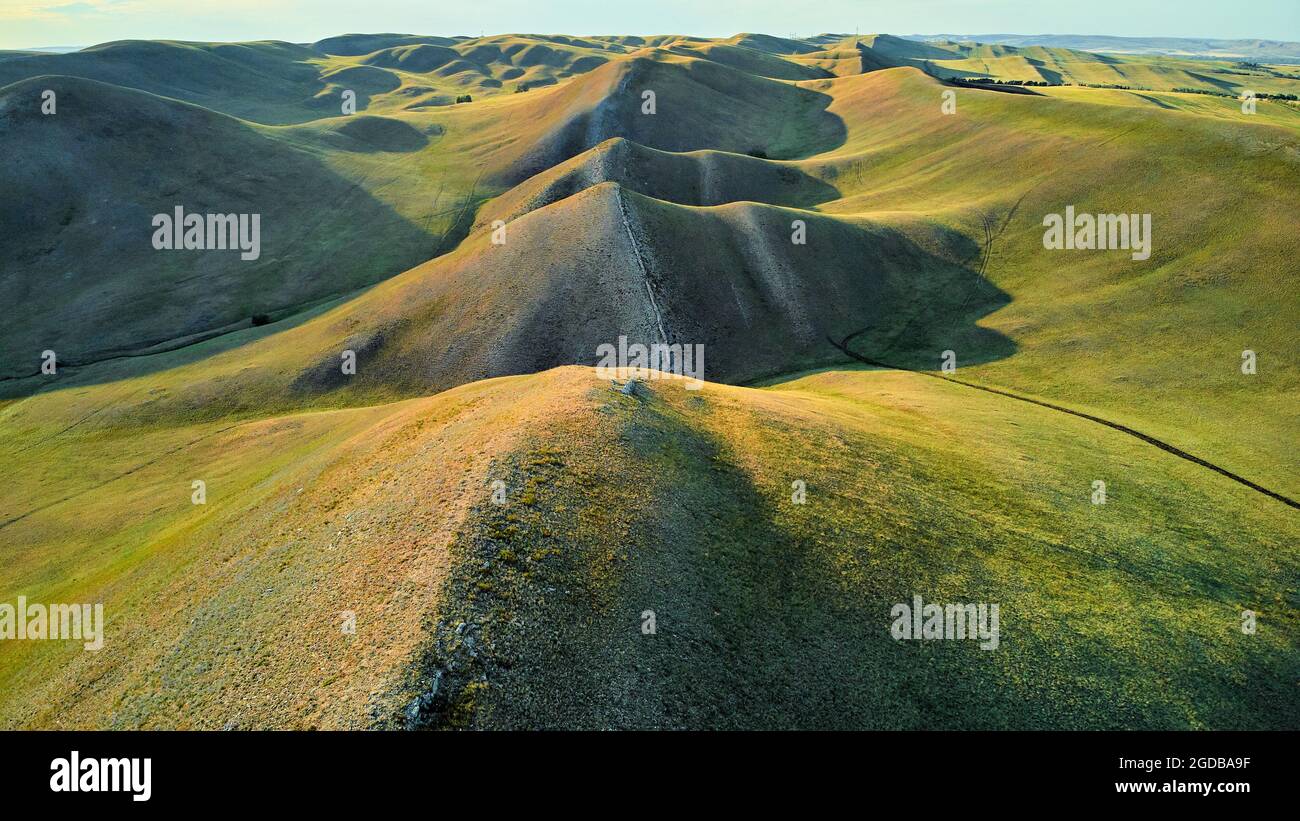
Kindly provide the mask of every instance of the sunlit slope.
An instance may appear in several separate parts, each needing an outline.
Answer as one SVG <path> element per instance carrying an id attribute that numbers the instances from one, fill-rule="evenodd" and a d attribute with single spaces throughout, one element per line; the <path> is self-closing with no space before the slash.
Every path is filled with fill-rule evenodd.
<path id="1" fill-rule="evenodd" d="M 464 94 L 480 97 L 503 92 L 522 92 L 550 85 L 592 70 L 624 53 L 624 48 L 615 44 L 562 36 L 499 35 L 481 38 L 459 38 L 455 41 L 442 43 L 411 43 L 382 48 L 358 57 L 331 60 L 326 64 L 335 67 L 355 64 L 390 69 L 401 81 L 401 86 L 375 101 L 376 108 L 420 108 L 449 105 Z"/>
<path id="2" fill-rule="evenodd" d="M 1150 91 L 1084 88 L 1076 87 L 1035 88 L 1036 93 L 1057 98 L 1101 104 L 1180 111 L 1205 116 L 1218 117 L 1242 123 L 1266 123 L 1300 130 L 1300 105 L 1264 100 L 1257 100 L 1253 111 L 1246 110 L 1242 100 L 1202 94 Z"/>
<path id="3" fill-rule="evenodd" d="M 10 477 L 3 499 L 4 587 L 35 601 L 104 601 L 109 623 L 104 649 L 93 654 L 60 642 L 5 642 L 0 651 L 0 719 L 6 726 L 305 727 L 412 726 L 533 727 L 1287 727 L 1295 724 L 1297 524 L 1292 511 L 1229 481 L 1091 423 L 919 375 L 863 371 L 825 372 L 765 390 L 653 380 L 629 398 L 586 369 L 566 369 L 460 387 L 431 399 L 250 422 L 145 430 L 126 424 L 23 435 L 0 427 L 0 459 Z M 1000 648 L 983 652 L 974 641 L 894 642 L 889 609 L 916 594 L 931 602 L 994 602 L 1000 607 Z M 1240 632 L 1243 609 L 1260 613 L 1257 635 Z M 1089 503 L 1095 478 L 1109 483 L 1106 505 Z M 192 480 L 206 480 L 207 505 L 191 505 Z M 20 449 L 42 439 L 43 460 L 25 459 Z M 793 481 L 807 483 L 806 505 L 791 503 Z M 491 503 L 492 481 L 504 481 L 505 505 Z M 646 610 L 655 611 L 656 634 L 641 632 Z M 341 630 L 348 610 L 356 614 L 356 634 Z"/>
<path id="4" fill-rule="evenodd" d="M 915 67 L 942 78 L 1014 80 L 1073 85 L 1117 85 L 1142 90 L 1168 91 L 1183 88 L 1233 97 L 1245 92 L 1295 95 L 1300 87 L 1294 67 L 1156 56 L 1104 54 L 1039 46 L 1019 47 L 963 42 L 920 42 L 882 34 L 857 37 L 834 34 L 798 40 L 751 33 L 718 39 L 664 35 L 652 37 L 573 37 L 557 35 L 514 34 L 453 38 L 398 34 L 354 34 L 303 44 L 272 41 L 237 43 L 199 43 L 168 41 L 118 41 L 64 54 L 11 52 L 0 59 L 0 85 L 40 75 L 78 76 L 184 100 L 239 117 L 267 124 L 300 123 L 339 113 L 345 91 L 355 94 L 359 109 L 385 114 L 450 106 L 466 93 L 477 100 L 550 86 L 632 56 L 690 55 L 752 75 L 790 81 L 856 74 L 901 66 Z"/>
<path id="5" fill-rule="evenodd" d="M 830 101 L 823 95 L 699 60 L 668 56 L 664 61 L 640 58 L 610 66 L 563 87 L 437 110 L 344 116 L 327 110 L 315 122 L 267 129 L 162 97 L 75 78 L 33 78 L 5 88 L 9 149 L 29 160 L 8 174 L 0 202 L 19 266 L 5 284 L 15 301 L 28 305 L 5 350 L 4 377 L 34 374 L 43 350 L 53 350 L 67 366 L 190 343 L 199 335 L 226 332 L 264 314 L 274 319 L 299 312 L 321 298 L 341 296 L 457 247 L 482 203 L 508 186 L 610 137 L 631 134 L 658 148 L 719 148 L 777 156 L 836 141 L 835 121 L 818 110 Z M 177 205 L 192 213 L 257 214 L 262 224 L 260 258 L 186 251 L 160 252 L 151 247 L 153 214 L 172 214 Z M 745 169 L 729 159 L 711 159 L 702 168 L 705 198 L 728 202 L 767 185 L 735 185 Z M 787 168 L 764 167 L 766 175 L 791 192 L 772 201 L 799 205 L 831 195 L 828 189 Z M 669 113 L 642 115 L 640 88 L 653 85 Z M 60 95 L 57 114 L 41 114 L 41 93 L 48 88 Z M 686 137 L 678 132 L 684 115 L 692 119 Z M 114 260 L 114 270 L 102 271 L 102 260 Z"/>
<path id="6" fill-rule="evenodd" d="M 701 58 L 737 69 L 754 75 L 784 80 L 805 80 L 832 76 L 832 72 L 822 67 L 811 64 L 806 60 L 793 60 L 769 51 L 765 43 L 749 40 L 742 44 L 733 38 L 733 42 L 692 43 L 672 46 L 668 50 L 674 53 Z"/>
<path id="7" fill-rule="evenodd" d="M 1300 81 L 1293 72 L 1252 64 L 1161 56 L 1107 54 L 1038 45 L 1022 47 L 951 41 L 920 42 L 882 34 L 846 40 L 864 52 L 864 60 L 877 65 L 914 66 L 943 79 L 987 78 L 1005 81 L 1029 81 L 1050 84 L 1120 86 L 1137 89 L 1170 91 L 1181 88 L 1234 96 L 1249 90 L 1259 93 L 1294 94 L 1300 91 Z"/>
<path id="8" fill-rule="evenodd" d="M 955 38 L 948 35 L 939 35 L 947 39 L 976 40 L 983 43 L 1022 46 L 1047 46 L 1099 52 L 1119 56 L 1138 54 L 1162 56 L 1249 60 L 1259 63 L 1294 63 L 1300 60 L 1300 43 L 1258 39 L 1183 38 L 1167 37 L 1120 37 L 1100 35 L 997 35 L 981 34 L 968 37 Z"/>
<path id="9" fill-rule="evenodd" d="M 469 386 L 451 395 L 391 406 L 254 421 L 174 428 L 105 427 L 40 444 L 45 459 L 29 459 L 31 441 L 3 436 L 5 470 L 20 480 L 3 494 L 0 537 L 6 552 L 3 589 L 36 601 L 103 601 L 108 623 L 104 651 L 91 654 L 58 642 L 5 641 L 0 649 L 0 722 L 6 726 L 167 727 L 367 726 L 413 662 L 448 567 L 448 547 L 494 454 L 510 451 L 517 436 L 553 414 L 544 376 L 527 383 Z M 206 481 L 206 504 L 192 504 L 193 481 Z M 341 632 L 346 610 L 356 614 L 356 634 Z"/>
<path id="10" fill-rule="evenodd" d="M 984 246 L 972 264 L 1010 300 L 980 324 L 1015 341 L 1017 353 L 964 371 L 970 377 L 1081 407 L 1132 425 L 1271 483 L 1293 496 L 1300 491 L 1300 473 L 1278 442 L 1296 443 L 1297 417 L 1293 398 L 1300 386 L 1293 318 L 1300 313 L 1300 289 L 1293 274 L 1300 241 L 1289 227 L 1300 210 L 1300 134 L 1264 121 L 1239 122 L 1180 111 L 1090 103 L 1082 94 L 1072 100 L 956 89 L 956 114 L 941 113 L 941 85 L 910 68 L 835 80 L 821 90 L 836 98 L 829 111 L 845 120 L 849 137 L 842 149 L 801 163 L 804 169 L 838 188 L 843 198 L 817 207 L 824 212 L 884 219 L 903 213 L 946 223 Z M 1154 224 L 1150 259 L 1133 260 L 1131 252 L 1045 250 L 1043 218 L 1073 205 L 1077 213 L 1150 213 Z M 926 357 L 898 356 L 897 345 L 907 340 L 889 328 L 864 334 L 857 349 L 880 360 L 911 367 L 938 368 L 940 350 L 954 349 L 958 364 L 977 362 L 960 344 L 942 346 Z M 1241 374 L 1242 350 L 1253 350 L 1266 365 L 1254 377 Z"/>
<path id="11" fill-rule="evenodd" d="M 347 56 L 360 56 L 378 52 L 387 49 L 430 45 L 446 47 L 455 45 L 470 38 L 390 33 L 367 34 L 353 33 L 324 38 L 312 44 L 312 48 L 324 54 Z"/>

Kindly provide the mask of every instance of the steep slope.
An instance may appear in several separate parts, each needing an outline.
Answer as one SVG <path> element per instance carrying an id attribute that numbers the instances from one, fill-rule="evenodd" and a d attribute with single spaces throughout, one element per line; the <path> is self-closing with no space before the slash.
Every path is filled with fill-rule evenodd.
<path id="1" fill-rule="evenodd" d="M 481 209 L 465 247 L 348 305 L 253 346 L 253 367 L 228 349 L 246 336 L 145 364 L 149 370 L 196 362 L 176 378 L 174 401 L 216 400 L 215 408 L 390 400 L 490 376 L 593 360 L 599 344 L 648 334 L 642 318 L 660 312 L 653 336 L 711 345 L 709 378 L 738 381 L 838 357 L 824 337 L 853 335 L 853 351 L 897 366 L 930 369 L 951 349 L 966 377 L 1101 415 L 1154 435 L 1294 497 L 1300 480 L 1268 443 L 1288 439 L 1297 419 L 1289 397 L 1300 380 L 1284 309 L 1250 312 L 1261 293 L 1277 306 L 1293 305 L 1300 293 L 1272 283 L 1296 252 L 1294 235 L 1280 229 L 1295 199 L 1299 146 L 1293 129 L 1071 99 L 957 89 L 958 115 L 945 115 L 937 103 L 944 86 L 914 69 L 902 68 L 791 86 L 758 77 L 733 106 L 738 115 L 781 122 L 810 109 L 814 127 L 791 125 L 774 135 L 804 160 L 774 163 L 740 156 L 723 119 L 674 132 L 679 102 L 702 95 L 699 79 L 736 73 L 703 60 L 668 57 L 610 64 L 554 89 L 499 99 L 412 121 L 441 133 L 437 146 L 403 155 L 352 153 L 385 192 L 414 189 L 404 166 L 434 172 L 436 204 L 448 173 L 461 191 L 441 219 L 470 228 L 478 201 L 541 164 L 547 168 Z M 1042 218 L 1071 204 L 1080 212 L 1151 212 L 1158 230 L 1151 258 L 1044 251 Z M 721 211 L 661 207 L 634 195 L 570 203 L 564 198 L 602 181 L 678 204 L 734 202 Z M 392 366 L 343 380 L 337 361 L 345 349 Z M 1153 293 L 1178 319 L 1181 360 L 1173 367 L 1161 339 L 1175 321 L 1149 309 Z M 640 114 L 639 77 L 660 88 L 658 114 Z M 1245 380 L 1238 367 L 1242 350 L 1260 352 L 1270 367 Z M 744 199 L 814 208 L 825 216 L 740 205 Z M 654 152 L 629 140 L 600 146 L 598 137 L 623 133 L 661 144 Z M 501 248 L 488 239 L 496 219 L 514 221 Z M 682 145 L 720 144 L 728 152 L 664 153 Z M 806 223 L 808 246 L 791 243 L 796 218 Z M 56 383 L 30 380 L 7 387 L 15 394 Z M 92 381 L 140 372 L 116 368 L 85 376 Z M 209 391 L 204 374 L 223 374 L 224 390 Z M 770 87 L 792 91 L 786 103 L 760 92 Z M 449 342 L 469 324 L 473 346 Z M 1184 197 L 1216 207 L 1181 209 Z M 754 355 L 741 355 L 751 334 L 758 340 Z"/>
<path id="2" fill-rule="evenodd" d="M 35 308 L 11 328 L 3 377 L 34 375 L 43 350 L 54 350 L 65 366 L 193 342 L 192 336 L 228 331 L 264 313 L 276 319 L 319 299 L 343 295 L 456 245 L 482 199 L 501 190 L 501 180 L 526 177 L 530 166 L 569 148 L 572 136 L 596 144 L 601 133 L 643 133 L 655 143 L 675 143 L 673 127 L 638 124 L 637 101 L 615 95 L 613 88 L 637 75 L 659 80 L 665 103 L 679 108 L 706 91 L 722 104 L 727 95 L 708 89 L 736 72 L 697 60 L 668 64 L 639 59 L 528 100 L 506 100 L 492 108 L 390 118 L 362 115 L 267 131 L 169 100 L 74 78 L 24 81 L 7 88 L 6 116 L 14 125 L 5 132 L 14 149 L 43 142 L 52 149 L 40 162 L 17 171 L 0 202 L 23 266 L 21 275 L 4 282 L 14 300 Z M 262 256 L 243 261 L 235 254 L 159 253 L 150 244 L 153 214 L 171 213 L 178 204 L 193 212 L 259 214 L 264 226 Z M 748 94 L 729 107 L 740 120 L 769 121 L 827 104 L 826 97 L 755 77 Z M 756 143 L 720 138 L 727 131 L 715 122 L 711 132 L 693 137 L 698 146 L 718 142 L 730 148 L 792 140 L 800 135 L 755 134 Z M 60 114 L 49 118 L 39 114 L 40 92 L 52 84 L 61 95 Z M 130 274 L 101 279 L 91 267 L 99 259 L 117 259 Z M 585 132 L 591 109 L 600 109 L 603 125 Z M 160 173 L 151 164 L 159 154 L 177 158 Z M 73 180 L 95 180 L 89 191 L 74 192 Z M 51 278 L 73 281 L 72 287 L 45 289 Z M 232 180 L 219 170 L 243 167 L 255 164 Z M 149 141 L 129 142 L 123 136 L 148 131 Z M 47 212 L 61 215 L 59 225 L 36 217 Z M 321 214 L 315 206 L 324 201 L 334 206 Z M 192 198 L 188 203 L 175 201 L 181 190 Z"/>
<path id="3" fill-rule="evenodd" d="M 964 349 L 1004 357 L 1014 346 L 974 325 L 977 318 L 1002 304 L 1003 296 L 958 261 L 975 252 L 962 237 L 917 224 L 907 230 L 747 202 L 695 209 L 645 197 L 610 183 L 602 184 L 528 213 L 505 226 L 503 244 L 494 244 L 491 225 L 476 231 L 454 252 L 406 272 L 339 306 L 254 340 L 251 331 L 156 359 L 167 391 L 114 400 L 118 412 L 152 419 L 179 412 L 211 418 L 319 403 L 354 404 L 429 393 L 487 377 L 533 372 L 567 363 L 598 364 L 600 347 L 626 337 L 630 343 L 704 345 L 704 375 L 711 380 L 743 381 L 840 358 L 830 343 L 867 321 L 912 320 L 907 345 L 920 348 L 965 343 Z M 122 363 L 62 376 L 67 386 L 136 375 L 136 363 Z M 340 362 L 345 350 L 356 354 L 356 374 L 344 374 Z M 792 243 L 794 220 L 803 221 L 807 243 Z"/>

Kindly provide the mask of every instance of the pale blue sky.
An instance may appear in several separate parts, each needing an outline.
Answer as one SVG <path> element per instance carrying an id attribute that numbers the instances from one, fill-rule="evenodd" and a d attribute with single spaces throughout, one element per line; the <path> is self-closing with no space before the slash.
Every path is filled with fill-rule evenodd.
<path id="1" fill-rule="evenodd" d="M 443 35 L 515 32 L 585 34 L 682 34 L 725 36 L 744 31 L 804 35 L 829 31 L 873 33 L 994 33 L 1251 38 L 1300 41 L 1300 0 L 1007 0 L 665 0 L 661 2 L 621 0 L 228 0 L 0 0 L 0 48 L 81 45 L 126 38 L 204 40 L 276 39 L 305 42 L 347 32 L 400 32 Z"/>

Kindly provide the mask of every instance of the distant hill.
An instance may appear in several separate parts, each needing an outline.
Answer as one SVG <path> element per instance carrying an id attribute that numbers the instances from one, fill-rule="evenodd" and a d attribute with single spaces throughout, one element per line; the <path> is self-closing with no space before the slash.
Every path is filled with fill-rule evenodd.
<path id="1" fill-rule="evenodd" d="M 1260 39 L 1234 39 L 1150 37 L 1123 37 L 1099 35 L 937 34 L 933 35 L 907 35 L 908 39 L 930 41 L 941 40 L 1006 45 L 1018 47 L 1041 46 L 1105 53 L 1143 55 L 1162 55 L 1215 60 L 1246 60 L 1265 63 L 1300 63 L 1300 42 L 1294 42 Z"/>

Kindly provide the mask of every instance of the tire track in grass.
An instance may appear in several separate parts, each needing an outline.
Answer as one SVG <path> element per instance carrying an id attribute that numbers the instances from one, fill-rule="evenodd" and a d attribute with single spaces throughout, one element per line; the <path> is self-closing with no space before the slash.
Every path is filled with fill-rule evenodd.
<path id="1" fill-rule="evenodd" d="M 1131 436 L 1184 460 L 1210 470 L 1295 509 L 1300 509 L 1300 502 L 1278 492 L 1269 489 L 1211 462 L 1207 461 L 1164 441 L 1125 425 L 1098 416 L 1022 395 L 1006 390 L 978 384 L 927 371 L 895 366 L 860 355 L 849 348 L 848 341 L 863 331 L 859 331 L 838 342 L 828 336 L 827 340 L 835 347 L 850 357 L 862 363 L 885 369 L 913 373 L 972 388 L 1046 408 L 1090 421 Z"/>
<path id="2" fill-rule="evenodd" d="M 159 462 L 168 456 L 187 449 L 207 439 L 238 427 L 247 422 L 235 423 L 202 435 L 194 439 L 166 450 L 155 457 L 101 481 L 56 500 L 52 501 L 0 522 L 0 530 L 32 515 L 64 503 L 124 478 Z"/>

